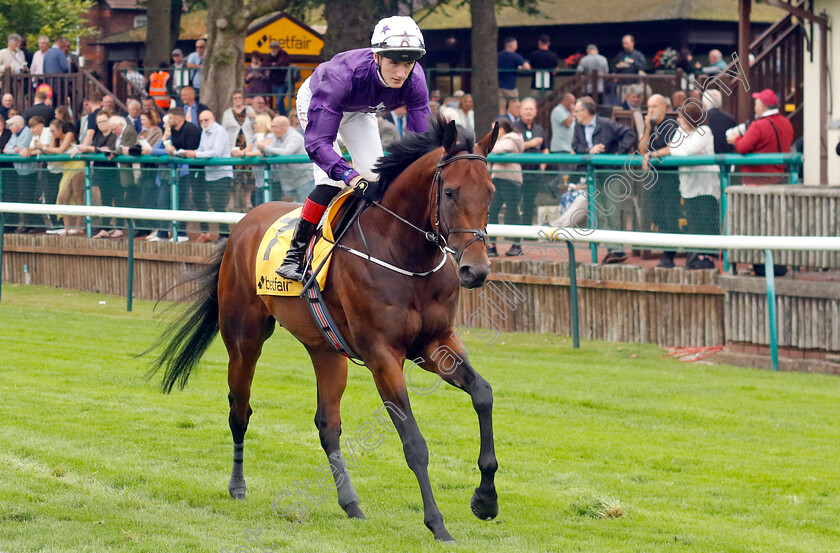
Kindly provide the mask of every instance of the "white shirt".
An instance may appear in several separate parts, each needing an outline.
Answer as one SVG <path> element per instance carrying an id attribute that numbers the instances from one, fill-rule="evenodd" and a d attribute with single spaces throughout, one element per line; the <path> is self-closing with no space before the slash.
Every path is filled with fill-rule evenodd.
<path id="1" fill-rule="evenodd" d="M 680 193 L 683 198 L 692 198 L 703 195 L 711 195 L 720 200 L 720 192 L 719 165 L 707 165 L 705 166 L 688 166 L 679 168 Z M 714 140 L 710 126 L 702 125 L 688 133 L 681 128 L 675 132 L 672 141 L 669 145 L 671 155 L 679 156 L 700 155 L 714 155 Z"/>
<path id="2" fill-rule="evenodd" d="M 454 120 L 456 124 L 474 133 L 474 110 L 470 110 L 466 113 L 459 108 L 451 112 Z"/>
<path id="3" fill-rule="evenodd" d="M 47 126 L 45 125 L 40 135 L 33 137 L 28 148 L 35 150 L 35 145 L 36 140 L 45 145 L 52 146 L 53 141 L 54 139 L 52 130 Z M 47 169 L 52 173 L 61 173 L 63 170 L 63 163 L 59 162 L 47 162 Z M 40 152 L 40 150 L 36 150 L 36 151 Z"/>
<path id="4" fill-rule="evenodd" d="M 43 65 L 44 54 L 39 48 L 33 55 L 30 70 L 30 74 L 35 75 L 39 75 L 44 74 Z"/>

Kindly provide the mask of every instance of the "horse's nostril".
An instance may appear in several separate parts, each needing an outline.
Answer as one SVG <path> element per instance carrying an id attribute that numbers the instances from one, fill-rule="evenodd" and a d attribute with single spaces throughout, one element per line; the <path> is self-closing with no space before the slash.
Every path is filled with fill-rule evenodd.
<path id="1" fill-rule="evenodd" d="M 459 268 L 459 278 L 463 281 L 467 281 L 473 279 L 473 272 L 471 266 L 463 266 Z"/>

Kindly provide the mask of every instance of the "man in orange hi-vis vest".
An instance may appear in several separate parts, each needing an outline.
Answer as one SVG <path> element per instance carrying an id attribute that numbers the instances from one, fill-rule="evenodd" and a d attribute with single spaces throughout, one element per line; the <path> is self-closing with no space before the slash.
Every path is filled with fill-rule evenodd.
<path id="1" fill-rule="evenodd" d="M 171 99 L 169 94 L 167 85 L 171 77 L 168 71 L 160 70 L 152 74 L 149 81 L 149 94 L 154 100 L 157 106 L 162 109 L 169 109 L 171 104 Z"/>

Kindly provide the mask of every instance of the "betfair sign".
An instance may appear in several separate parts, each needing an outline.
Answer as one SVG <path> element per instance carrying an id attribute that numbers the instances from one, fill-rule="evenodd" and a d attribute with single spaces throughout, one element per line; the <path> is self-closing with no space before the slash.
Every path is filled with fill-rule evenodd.
<path id="1" fill-rule="evenodd" d="M 265 53 L 269 53 L 269 46 L 272 41 L 277 41 L 283 49 L 293 56 L 319 56 L 324 44 L 321 35 L 302 23 L 283 13 L 273 16 L 264 22 L 259 23 L 250 30 L 245 42 L 245 52 L 252 52 L 257 51 Z"/>

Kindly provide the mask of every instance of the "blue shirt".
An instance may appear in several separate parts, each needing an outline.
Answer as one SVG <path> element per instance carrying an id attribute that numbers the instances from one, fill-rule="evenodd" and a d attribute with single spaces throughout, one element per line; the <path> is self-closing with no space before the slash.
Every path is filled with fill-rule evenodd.
<path id="1" fill-rule="evenodd" d="M 593 141 L 593 137 L 596 125 L 597 120 L 597 116 L 593 116 L 592 121 L 588 124 L 584 126 L 584 133 L 587 144 L 590 149 L 594 146 Z"/>
<path id="2" fill-rule="evenodd" d="M 44 55 L 43 64 L 43 74 L 49 74 L 70 73 L 70 67 L 66 56 L 62 50 L 56 46 L 52 46 Z"/>
<path id="3" fill-rule="evenodd" d="M 151 155 L 158 156 L 163 156 L 168 154 L 163 143 L 163 139 L 161 139 L 152 147 L 152 151 Z M 185 164 L 175 166 L 170 164 L 166 164 L 159 167 L 178 167 L 178 176 L 184 177 L 189 174 L 189 166 Z M 156 176 L 155 183 L 159 188 L 162 184 L 161 177 L 162 171 L 156 171 Z"/>
<path id="4" fill-rule="evenodd" d="M 11 155 L 20 155 L 13 150 L 17 146 L 21 151 L 29 147 L 33 137 L 32 133 L 29 127 L 24 126 L 18 134 L 12 134 L 5 147 L 4 152 Z M 37 172 L 37 163 L 12 163 L 18 175 L 31 175 Z"/>
<path id="5" fill-rule="evenodd" d="M 230 140 L 226 131 L 218 122 L 214 122 L 210 129 L 202 131 L 200 144 L 196 152 L 196 158 L 231 157 L 231 151 Z M 205 180 L 208 182 L 219 180 L 223 178 L 233 178 L 233 170 L 232 166 L 207 166 L 205 169 Z"/>
<path id="6" fill-rule="evenodd" d="M 499 83 L 499 88 L 510 90 L 516 89 L 516 81 L 517 73 L 513 71 L 500 71 L 504 69 L 515 70 L 527 62 L 523 57 L 515 52 L 501 51 L 498 55 Z"/>
<path id="7" fill-rule="evenodd" d="M 196 65 L 200 65 L 203 63 L 203 59 L 197 52 L 193 52 L 188 55 L 186 59 L 186 63 L 191 63 Z M 194 69 L 190 71 L 194 71 L 192 81 L 192 86 L 197 89 L 199 89 L 201 85 L 201 77 L 202 69 Z"/>

